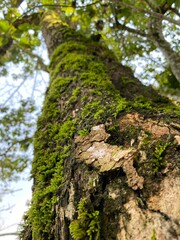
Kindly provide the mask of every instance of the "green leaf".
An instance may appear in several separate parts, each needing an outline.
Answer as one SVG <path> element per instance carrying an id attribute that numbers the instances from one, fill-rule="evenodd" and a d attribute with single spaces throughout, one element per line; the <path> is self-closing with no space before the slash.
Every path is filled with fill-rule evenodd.
<path id="1" fill-rule="evenodd" d="M 29 45 L 30 43 L 29 38 L 28 38 L 24 36 L 23 35 L 20 39 L 20 44 L 25 45 Z"/>
<path id="2" fill-rule="evenodd" d="M 22 31 L 26 31 L 30 29 L 31 25 L 32 24 L 26 23 L 24 23 L 20 25 L 19 24 L 18 29 Z"/>
<path id="3" fill-rule="evenodd" d="M 4 42 L 3 43 L 3 39 L 4 38 L 0 37 L 0 48 L 2 46 Z"/>
<path id="4" fill-rule="evenodd" d="M 174 0 L 167 0 L 167 3 L 171 5 L 172 4 L 174 3 Z"/>
<path id="5" fill-rule="evenodd" d="M 132 12 L 131 9 L 127 8 L 123 7 L 125 8 L 120 8 L 117 13 L 118 13 L 118 17 L 127 17 L 131 16 Z"/>
<path id="6" fill-rule="evenodd" d="M 177 1 L 174 1 L 176 7 L 179 8 L 180 8 L 180 1 L 179 0 L 175 0 Z"/>
<path id="7" fill-rule="evenodd" d="M 10 28 L 10 26 L 9 22 L 5 20 L 1 20 L 0 23 L 0 30 L 4 32 L 8 32 Z"/>
<path id="8" fill-rule="evenodd" d="M 90 18 L 93 18 L 96 14 L 96 12 L 92 6 L 87 6 L 86 11 Z"/>
<path id="9" fill-rule="evenodd" d="M 34 46 L 40 46 L 41 42 L 39 39 L 35 38 L 31 40 L 31 44 Z"/>
<path id="10" fill-rule="evenodd" d="M 65 12 L 67 16 L 68 16 L 72 15 L 75 11 L 76 10 L 72 7 L 65 7 L 67 8 L 63 8 L 63 9 Z"/>
<path id="11" fill-rule="evenodd" d="M 176 0 L 167 0 L 167 3 L 170 5 L 175 4 L 175 7 L 179 8 L 180 6 L 180 1 L 178 0 L 174 1 Z"/>
<path id="12" fill-rule="evenodd" d="M 54 4 L 54 0 L 42 0 L 42 4 L 46 5 L 49 4 Z"/>

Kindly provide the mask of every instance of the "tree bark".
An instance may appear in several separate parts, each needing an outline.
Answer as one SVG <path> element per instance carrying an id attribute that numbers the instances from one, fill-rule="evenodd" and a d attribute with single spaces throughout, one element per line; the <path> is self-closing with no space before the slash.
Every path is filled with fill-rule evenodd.
<path id="1" fill-rule="evenodd" d="M 50 84 L 47 90 L 41 115 L 38 121 L 34 144 L 34 158 L 32 168 L 32 176 L 34 180 L 32 204 L 26 216 L 21 234 L 21 239 L 28 240 L 54 239 L 58 240 L 79 239 L 127 239 L 176 239 L 180 238 L 179 227 L 179 205 L 178 201 L 180 192 L 179 185 L 179 166 L 180 124 L 179 119 L 180 111 L 166 99 L 159 96 L 152 88 L 142 85 L 139 80 L 134 77 L 131 69 L 118 63 L 112 52 L 100 42 L 96 42 L 83 36 L 62 23 L 50 24 L 46 14 L 43 26 L 43 33 L 51 60 L 50 67 Z"/>

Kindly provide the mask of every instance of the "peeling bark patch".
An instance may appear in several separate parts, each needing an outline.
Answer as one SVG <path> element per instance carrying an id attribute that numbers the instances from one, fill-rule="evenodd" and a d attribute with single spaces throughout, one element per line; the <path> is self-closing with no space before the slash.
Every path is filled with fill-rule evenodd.
<path id="1" fill-rule="evenodd" d="M 176 199 L 179 200 L 180 198 L 180 177 L 178 176 L 169 175 L 169 176 L 164 179 L 160 186 L 160 190 L 157 194 L 150 197 L 147 202 L 147 205 L 150 210 L 159 211 L 164 213 L 172 219 L 177 220 L 180 224 L 180 206 L 179 201 L 176 201 Z"/>
<path id="2" fill-rule="evenodd" d="M 177 132 L 174 128 L 171 128 L 168 124 L 168 126 L 163 122 L 158 120 L 154 120 L 150 119 L 144 120 L 142 116 L 138 113 L 134 113 L 132 114 L 127 114 L 120 119 L 120 126 L 121 130 L 123 130 L 128 126 L 130 125 L 136 127 L 140 127 L 145 130 L 150 131 L 152 135 L 154 138 L 158 138 L 164 135 L 177 134 L 178 134 L 178 130 Z"/>
<path id="3" fill-rule="evenodd" d="M 179 147 L 180 143 L 180 136 L 177 135 L 174 137 Z"/>
<path id="4" fill-rule="evenodd" d="M 93 165 L 94 167 L 99 169 L 100 172 L 105 172 L 113 170 L 122 167 L 127 176 L 128 182 L 128 186 L 135 190 L 139 188 L 142 189 L 144 180 L 143 177 L 139 176 L 136 170 L 133 166 L 133 162 L 135 155 L 136 157 L 137 150 L 131 147 L 126 149 L 115 145 L 111 145 L 105 142 L 111 134 L 106 133 L 104 124 L 92 127 L 90 134 L 83 137 L 78 135 L 75 139 L 75 143 L 77 144 L 76 151 L 76 158 L 84 162 L 89 165 Z"/>
<path id="5" fill-rule="evenodd" d="M 119 232 L 117 235 L 116 239 L 119 240 L 125 240 L 138 239 L 143 240 L 141 239 L 147 240 L 151 239 L 166 240 L 179 240 L 179 232 L 180 234 L 178 221 L 176 221 L 172 218 L 166 219 L 162 213 L 158 211 L 152 211 L 148 209 L 145 211 L 139 208 L 135 199 L 131 198 L 124 206 L 126 210 L 126 213 L 130 215 L 131 217 L 129 221 L 127 221 L 127 220 L 123 214 L 119 214 L 119 220 L 120 218 L 119 224 L 121 227 Z M 157 238 L 153 238 L 153 232 L 155 232 L 155 237 Z"/>

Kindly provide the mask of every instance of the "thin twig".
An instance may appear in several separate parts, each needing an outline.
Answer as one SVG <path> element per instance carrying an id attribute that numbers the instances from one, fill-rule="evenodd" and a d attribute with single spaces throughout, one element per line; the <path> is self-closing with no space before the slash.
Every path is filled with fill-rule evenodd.
<path id="1" fill-rule="evenodd" d="M 25 82 L 26 80 L 25 78 L 19 85 L 12 93 L 3 104 L 5 106 L 9 101 L 18 91 Z"/>

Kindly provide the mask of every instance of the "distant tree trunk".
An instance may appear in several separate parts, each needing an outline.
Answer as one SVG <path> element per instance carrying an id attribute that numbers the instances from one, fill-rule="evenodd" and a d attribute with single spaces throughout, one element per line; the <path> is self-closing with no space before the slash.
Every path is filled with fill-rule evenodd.
<path id="1" fill-rule="evenodd" d="M 162 98 L 150 87 L 144 86 L 133 75 L 130 69 L 118 63 L 112 52 L 101 43 L 85 37 L 62 24 L 49 25 L 45 22 L 43 29 L 43 33 L 51 59 L 50 68 L 50 84 L 47 90 L 41 115 L 38 121 L 34 144 L 34 159 L 32 167 L 32 176 L 34 180 L 32 205 L 25 217 L 24 227 L 21 233 L 21 239 L 26 240 L 31 239 L 35 240 L 48 239 L 64 240 L 75 239 L 104 239 L 108 240 L 115 239 L 127 240 L 138 239 L 179 239 L 180 235 L 179 220 L 180 205 L 179 207 L 180 191 L 179 176 L 180 126 L 179 117 L 180 111 L 166 99 Z"/>

